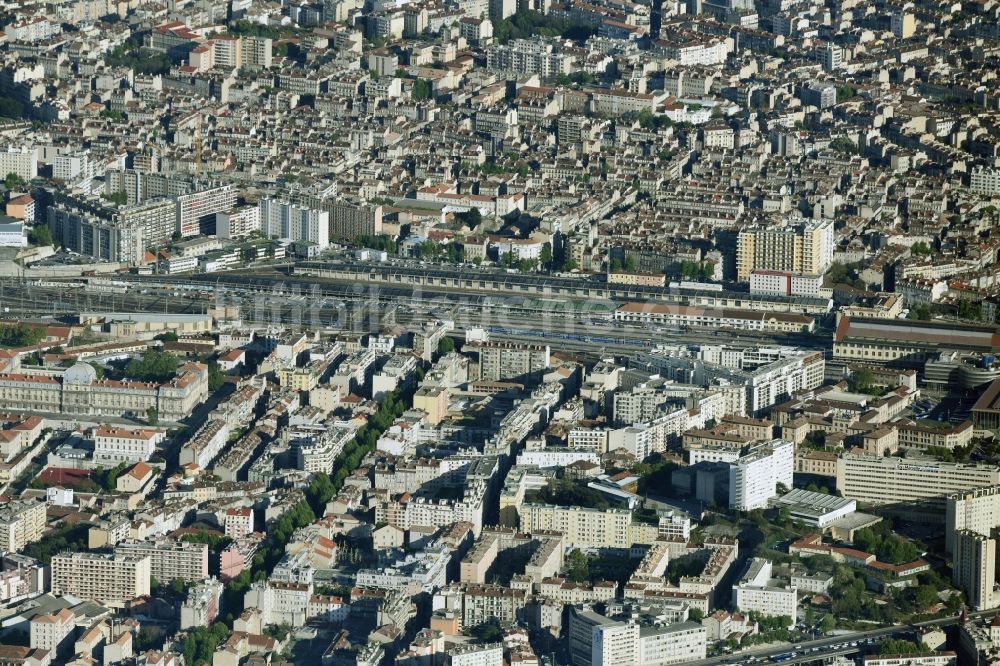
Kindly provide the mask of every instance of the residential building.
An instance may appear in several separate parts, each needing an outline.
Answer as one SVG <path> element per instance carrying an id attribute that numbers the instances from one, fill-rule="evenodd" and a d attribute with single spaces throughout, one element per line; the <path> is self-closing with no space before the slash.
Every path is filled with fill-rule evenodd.
<path id="1" fill-rule="evenodd" d="M 794 464 L 794 443 L 782 440 L 774 440 L 768 444 L 756 447 L 729 466 L 729 507 L 745 511 L 766 507 L 770 499 L 778 495 L 778 486 L 782 485 L 787 489 L 791 489 Z"/>
<path id="2" fill-rule="evenodd" d="M 178 578 L 185 581 L 199 581 L 208 577 L 208 548 L 206 544 L 167 541 L 153 542 L 138 541 L 121 543 L 115 549 L 115 556 L 138 558 L 148 557 L 150 561 L 150 574 L 160 581 L 166 583 Z"/>
<path id="3" fill-rule="evenodd" d="M 479 351 L 479 378 L 486 381 L 498 381 L 519 377 L 544 370 L 550 366 L 550 346 L 511 342 L 489 341 L 466 347 L 470 351 Z"/>
<path id="4" fill-rule="evenodd" d="M 115 464 L 126 462 L 134 463 L 148 461 L 154 453 L 157 445 L 165 439 L 165 431 L 157 429 L 139 429 L 119 428 L 111 426 L 101 426 L 93 432 L 95 462 L 105 462 Z"/>
<path id="5" fill-rule="evenodd" d="M 808 275 L 822 275 L 832 263 L 834 247 L 834 227 L 832 219 L 807 219 L 793 217 L 785 220 L 780 225 L 753 226 L 742 229 L 739 233 L 737 241 L 737 280 L 748 281 L 752 272 L 758 270 L 790 272 Z"/>
<path id="6" fill-rule="evenodd" d="M 14 500 L 0 506 L 0 550 L 6 553 L 18 553 L 28 544 L 40 540 L 46 528 L 46 503 L 32 500 Z"/>
<path id="7" fill-rule="evenodd" d="M 747 568 L 738 583 L 733 586 L 733 606 L 741 612 L 756 612 L 769 617 L 789 617 L 791 627 L 796 623 L 797 591 L 794 587 L 787 588 L 772 581 L 772 562 L 762 558 L 752 558 L 748 563 Z"/>
<path id="8" fill-rule="evenodd" d="M 309 208 L 288 202 L 265 198 L 259 204 L 261 233 L 270 238 L 289 239 L 293 241 L 308 241 L 322 248 L 329 246 L 329 214 L 324 210 Z"/>
<path id="9" fill-rule="evenodd" d="M 234 185 L 225 185 L 197 192 L 181 195 L 176 198 L 176 229 L 183 238 L 198 235 L 210 235 L 215 233 L 215 221 L 217 213 L 231 211 L 236 204 L 238 191 Z"/>
<path id="10" fill-rule="evenodd" d="M 51 590 L 53 594 L 67 594 L 86 599 L 93 599 L 111 607 L 121 607 L 127 602 L 150 593 L 151 562 L 149 556 L 71 552 L 52 556 L 51 565 Z"/>
<path id="11" fill-rule="evenodd" d="M 996 566 L 997 544 L 996 539 L 966 530 L 959 530 L 954 537 L 954 547 L 952 571 L 952 581 L 955 586 L 964 590 L 970 607 L 977 611 L 997 607 L 997 595 L 994 589 L 996 585 Z"/>

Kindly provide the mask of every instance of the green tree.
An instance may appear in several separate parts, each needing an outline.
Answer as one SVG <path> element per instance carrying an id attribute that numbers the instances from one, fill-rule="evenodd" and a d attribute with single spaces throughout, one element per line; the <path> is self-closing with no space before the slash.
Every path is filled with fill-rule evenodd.
<path id="1" fill-rule="evenodd" d="M 566 577 L 570 582 L 581 583 L 589 581 L 590 577 L 589 559 L 583 552 L 578 549 L 574 549 L 566 558 Z"/>
<path id="2" fill-rule="evenodd" d="M 28 235 L 28 240 L 31 245 L 40 247 L 45 246 L 54 246 L 55 244 L 50 228 L 45 224 L 34 225 Z"/>
<path id="3" fill-rule="evenodd" d="M 138 359 L 133 359 L 126 367 L 124 373 L 125 377 L 136 380 L 155 382 L 165 382 L 174 377 L 178 366 L 177 358 L 168 353 L 153 349 L 149 349 Z"/>
<path id="4" fill-rule="evenodd" d="M 852 386 L 855 391 L 863 393 L 870 393 L 878 389 L 875 384 L 875 375 L 869 368 L 859 368 L 852 373 L 851 380 Z"/>
<path id="5" fill-rule="evenodd" d="M 430 99 L 433 91 L 432 86 L 428 81 L 419 78 L 414 80 L 411 96 L 414 101 L 424 101 Z"/>
<path id="6" fill-rule="evenodd" d="M 225 382 L 225 375 L 216 361 L 212 361 L 209 363 L 208 376 L 208 390 L 213 393 L 219 389 Z"/>
<path id="7" fill-rule="evenodd" d="M 320 472 L 315 475 L 306 491 L 307 499 L 313 511 L 318 516 L 325 516 L 326 504 L 334 497 L 335 489 L 330 479 L 329 475 L 323 472 Z"/>
<path id="8" fill-rule="evenodd" d="M 907 654 L 923 652 L 930 652 L 930 650 L 926 645 L 904 640 L 890 638 L 881 642 L 878 649 L 879 655 L 902 654 Z"/>
<path id="9" fill-rule="evenodd" d="M 10 172 L 5 176 L 4 184 L 8 190 L 14 190 L 22 187 L 26 184 L 25 180 L 16 173 Z"/>
<path id="10" fill-rule="evenodd" d="M 550 268 L 553 260 L 553 253 L 550 243 L 545 243 L 542 248 L 540 254 L 540 262 L 543 268 L 548 269 Z"/>
<path id="11" fill-rule="evenodd" d="M 447 336 L 443 336 L 439 341 L 438 348 L 437 350 L 439 355 L 444 355 L 455 351 L 455 345 L 454 341 L 451 337 Z"/>
<path id="12" fill-rule="evenodd" d="M 820 632 L 824 634 L 828 634 L 836 628 L 836 620 L 832 614 L 826 614 L 820 622 Z"/>
<path id="13" fill-rule="evenodd" d="M 167 331 L 156 336 L 153 338 L 162 342 L 177 342 L 179 338 L 175 332 L 171 331 Z"/>
<path id="14" fill-rule="evenodd" d="M 482 223 L 482 214 L 478 208 L 471 208 L 470 210 L 457 213 L 455 217 L 460 223 L 472 229 L 474 229 Z"/>
<path id="15" fill-rule="evenodd" d="M 853 97 L 857 94 L 857 90 L 853 87 L 848 85 L 838 86 L 836 90 L 836 99 L 838 103 L 843 102 Z"/>
<path id="16" fill-rule="evenodd" d="M 7 347 L 21 347 L 39 344 L 45 336 L 45 328 L 41 326 L 29 326 L 19 322 L 14 323 L 0 323 L 0 346 Z"/>
<path id="17" fill-rule="evenodd" d="M 14 119 L 23 119 L 29 116 L 22 104 L 8 95 L 0 96 L 0 117 Z"/>
<path id="18" fill-rule="evenodd" d="M 169 588 L 170 591 L 173 595 L 178 596 L 182 595 L 185 591 L 186 587 L 185 581 L 181 578 L 174 578 L 171 582 Z"/>
<path id="19" fill-rule="evenodd" d="M 158 424 L 158 409 L 154 406 L 149 406 L 146 411 L 147 420 L 148 424 L 154 426 Z"/>

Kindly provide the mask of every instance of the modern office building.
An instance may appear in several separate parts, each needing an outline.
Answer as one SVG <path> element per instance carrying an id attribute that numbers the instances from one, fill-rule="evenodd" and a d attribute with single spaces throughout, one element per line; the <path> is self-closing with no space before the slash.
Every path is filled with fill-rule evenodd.
<path id="1" fill-rule="evenodd" d="M 946 498 L 949 494 L 968 491 L 980 487 L 1000 484 L 1000 468 L 990 465 L 953 463 L 929 459 L 908 459 L 893 457 L 882 457 L 864 453 L 845 453 L 837 459 L 836 489 L 844 497 L 874 505 L 920 505 L 924 508 L 943 513 L 946 508 Z"/>

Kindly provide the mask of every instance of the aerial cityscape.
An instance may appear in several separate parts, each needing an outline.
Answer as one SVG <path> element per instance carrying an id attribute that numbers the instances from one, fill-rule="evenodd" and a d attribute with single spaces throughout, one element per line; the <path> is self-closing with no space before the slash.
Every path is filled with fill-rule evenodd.
<path id="1" fill-rule="evenodd" d="M 0 0 L 0 666 L 791 666 L 947 666 L 1000 664 L 1000 3 L 996 0 L 304 0 Z"/>

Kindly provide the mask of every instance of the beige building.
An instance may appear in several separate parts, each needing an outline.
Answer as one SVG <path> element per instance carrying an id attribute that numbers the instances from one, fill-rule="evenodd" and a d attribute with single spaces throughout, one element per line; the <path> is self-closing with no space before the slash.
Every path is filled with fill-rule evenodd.
<path id="1" fill-rule="evenodd" d="M 974 432 L 973 422 L 965 421 L 959 424 L 942 423 L 938 425 L 902 424 L 898 425 L 898 445 L 902 448 L 925 450 L 929 447 L 937 447 L 952 450 L 958 447 L 964 447 L 970 445 Z"/>
<path id="2" fill-rule="evenodd" d="M 756 269 L 822 275 L 832 263 L 834 245 L 833 220 L 817 220 L 791 219 L 780 225 L 757 226 L 741 229 L 737 241 L 737 280 L 748 281 L 751 273 Z"/>
<path id="3" fill-rule="evenodd" d="M 613 272 L 609 272 L 607 278 L 609 284 L 617 284 L 639 286 L 665 287 L 665 274 L 641 273 Z"/>
<path id="4" fill-rule="evenodd" d="M 0 550 L 7 552 L 19 552 L 28 544 L 40 540 L 46 528 L 46 503 L 32 500 L 12 501 L 0 507 Z"/>
<path id="5" fill-rule="evenodd" d="M 424 411 L 427 415 L 426 419 L 429 424 L 436 427 L 447 415 L 449 402 L 449 391 L 446 387 L 434 386 L 421 386 L 415 393 L 413 399 L 413 408 Z"/>
<path id="6" fill-rule="evenodd" d="M 159 581 L 166 583 L 178 578 L 187 581 L 199 581 L 208 577 L 208 546 L 204 544 L 180 542 L 130 542 L 117 545 L 115 552 L 116 556 L 148 557 L 150 561 L 150 574 Z"/>
<path id="7" fill-rule="evenodd" d="M 56 595 L 67 594 L 96 601 L 112 607 L 122 607 L 127 601 L 150 594 L 151 561 L 148 556 L 71 552 L 65 552 L 51 558 L 51 592 Z"/>
<path id="8" fill-rule="evenodd" d="M 603 510 L 581 507 L 566 507 L 543 504 L 526 504 L 521 507 L 520 516 L 520 530 L 528 532 L 543 530 L 559 532 L 564 535 L 564 545 L 569 548 L 617 548 L 628 549 L 633 545 L 631 525 L 633 516 L 630 511 L 623 509 L 611 509 Z"/>
<path id="9" fill-rule="evenodd" d="M 208 368 L 205 364 L 189 363 L 180 368 L 176 377 L 165 384 L 130 381 L 98 380 L 94 368 L 87 363 L 78 363 L 65 371 L 61 377 L 23 374 L 0 374 L 0 410 L 19 411 L 43 411 L 56 413 L 119 416 L 129 413 L 144 416 L 149 407 L 155 408 L 160 419 L 174 421 L 187 417 L 208 396 Z"/>

